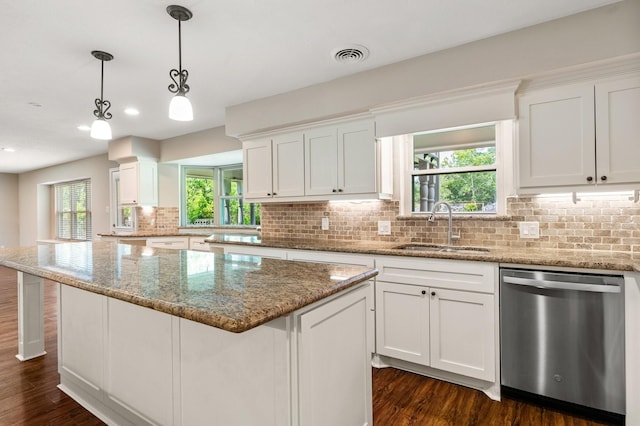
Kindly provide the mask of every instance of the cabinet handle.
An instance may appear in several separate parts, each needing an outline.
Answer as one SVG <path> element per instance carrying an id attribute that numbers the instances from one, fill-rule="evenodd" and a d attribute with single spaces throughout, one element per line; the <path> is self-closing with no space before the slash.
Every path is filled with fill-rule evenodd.
<path id="1" fill-rule="evenodd" d="M 606 181 L 607 180 L 607 176 L 601 176 L 601 178 L 599 178 L 603 181 Z"/>
<path id="2" fill-rule="evenodd" d="M 421 293 L 423 295 L 427 294 L 426 293 L 426 290 L 422 290 Z"/>
<path id="3" fill-rule="evenodd" d="M 589 176 L 585 179 L 589 182 L 592 182 L 593 181 L 593 177 L 591 176 Z"/>
<path id="4" fill-rule="evenodd" d="M 432 291 L 431 294 L 431 296 L 436 296 L 436 292 L 434 291 Z"/>

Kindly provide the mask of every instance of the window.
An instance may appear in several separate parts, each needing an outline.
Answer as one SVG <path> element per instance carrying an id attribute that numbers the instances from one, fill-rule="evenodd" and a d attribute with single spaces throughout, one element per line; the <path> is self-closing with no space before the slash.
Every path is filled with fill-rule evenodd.
<path id="1" fill-rule="evenodd" d="M 74 181 L 55 184 L 56 239 L 69 240 L 92 240 L 91 223 L 91 214 L 90 210 L 91 202 L 91 183 L 89 179 Z"/>
<path id="2" fill-rule="evenodd" d="M 242 225 L 260 225 L 260 204 L 256 203 L 245 204 L 243 198 L 243 176 L 241 164 L 236 166 L 220 167 L 185 166 L 182 168 L 183 198 L 181 213 L 181 221 L 184 226 Z"/>
<path id="3" fill-rule="evenodd" d="M 461 128 L 444 131 L 430 132 L 413 135 L 413 145 L 411 179 L 411 212 L 430 212 L 437 201 L 444 201 L 450 204 L 454 213 L 497 213 L 496 154 L 496 137 L 495 124 Z"/>

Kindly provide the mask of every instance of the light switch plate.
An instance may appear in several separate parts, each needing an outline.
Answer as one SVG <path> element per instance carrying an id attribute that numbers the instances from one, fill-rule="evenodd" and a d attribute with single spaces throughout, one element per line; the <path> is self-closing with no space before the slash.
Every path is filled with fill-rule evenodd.
<path id="1" fill-rule="evenodd" d="M 519 232 L 520 238 L 528 238 L 533 239 L 540 238 L 539 227 L 539 222 L 519 222 Z"/>
<path id="2" fill-rule="evenodd" d="M 325 230 L 329 230 L 329 218 L 327 217 L 323 217 L 321 221 L 321 229 L 327 231 Z"/>
<path id="3" fill-rule="evenodd" d="M 391 225 L 390 221 L 378 221 L 378 235 L 391 235 Z"/>

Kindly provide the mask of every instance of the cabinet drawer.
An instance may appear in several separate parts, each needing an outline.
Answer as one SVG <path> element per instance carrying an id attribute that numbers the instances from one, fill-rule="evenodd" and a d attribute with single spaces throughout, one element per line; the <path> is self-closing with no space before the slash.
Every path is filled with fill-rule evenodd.
<path id="1" fill-rule="evenodd" d="M 486 262 L 479 262 L 435 259 L 423 259 L 392 257 L 376 257 L 376 268 L 380 271 L 377 280 L 381 281 L 405 284 L 488 293 L 495 294 L 497 264 Z"/>
<path id="2" fill-rule="evenodd" d="M 161 238 L 153 238 L 147 239 L 146 246 L 156 248 L 181 249 L 189 249 L 189 237 L 163 237 Z"/>

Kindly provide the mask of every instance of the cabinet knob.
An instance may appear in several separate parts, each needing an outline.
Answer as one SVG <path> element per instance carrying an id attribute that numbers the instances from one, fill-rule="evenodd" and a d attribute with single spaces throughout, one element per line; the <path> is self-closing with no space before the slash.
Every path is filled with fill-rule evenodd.
<path id="1" fill-rule="evenodd" d="M 426 293 L 426 290 L 422 290 L 421 293 L 423 295 L 427 294 Z"/>
<path id="2" fill-rule="evenodd" d="M 332 189 L 333 194 L 334 193 L 338 191 L 336 189 Z"/>
<path id="3" fill-rule="evenodd" d="M 601 178 L 599 178 L 603 181 L 606 181 L 607 180 L 607 176 L 601 176 Z"/>
<path id="4" fill-rule="evenodd" d="M 585 179 L 589 182 L 592 182 L 593 181 L 593 177 L 591 176 L 589 176 Z"/>
<path id="5" fill-rule="evenodd" d="M 434 291 L 432 291 L 431 294 L 431 296 L 436 296 L 436 292 Z"/>
<path id="6" fill-rule="evenodd" d="M 343 189 L 338 189 L 338 192 L 343 192 Z"/>
<path id="7" fill-rule="evenodd" d="M 271 193 L 267 193 L 267 196 L 271 196 L 272 194 Z"/>
<path id="8" fill-rule="evenodd" d="M 275 196 L 278 194 L 274 192 L 272 195 Z"/>

